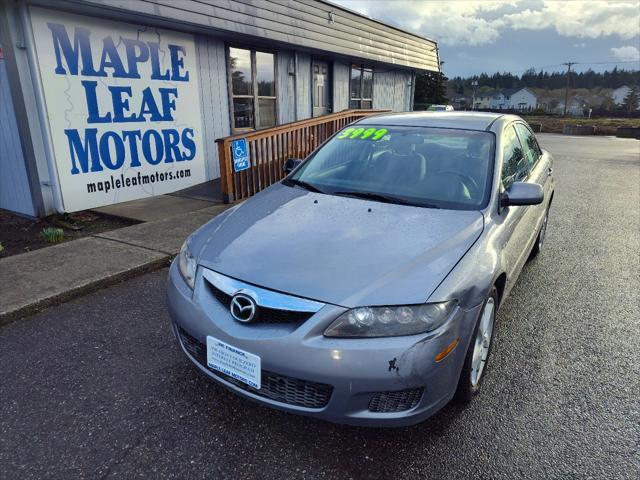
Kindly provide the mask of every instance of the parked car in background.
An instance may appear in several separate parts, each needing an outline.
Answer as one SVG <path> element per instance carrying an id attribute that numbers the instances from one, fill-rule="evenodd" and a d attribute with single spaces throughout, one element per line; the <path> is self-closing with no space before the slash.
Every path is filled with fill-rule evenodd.
<path id="1" fill-rule="evenodd" d="M 188 238 L 169 272 L 168 301 L 175 335 L 190 360 L 209 377 L 237 393 L 274 408 L 347 424 L 399 426 L 423 421 L 454 398 L 469 402 L 480 390 L 493 342 L 496 312 L 515 283 L 526 260 L 542 250 L 554 188 L 552 155 L 542 150 L 527 124 L 517 116 L 480 113 L 422 113 L 371 116 L 341 130 L 289 173 L 285 179 L 216 217 Z"/>
<path id="2" fill-rule="evenodd" d="M 454 111 L 454 107 L 450 105 L 430 105 L 427 109 L 427 111 L 431 112 L 436 111 Z"/>

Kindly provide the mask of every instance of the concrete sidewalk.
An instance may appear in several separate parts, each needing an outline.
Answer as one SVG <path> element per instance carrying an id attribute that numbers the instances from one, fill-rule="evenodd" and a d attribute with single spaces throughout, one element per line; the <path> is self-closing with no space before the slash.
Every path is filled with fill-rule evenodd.
<path id="1" fill-rule="evenodd" d="M 4 323 L 23 315 L 137 274 L 167 265 L 178 252 L 185 238 L 195 229 L 231 206 L 219 204 L 197 210 L 86 237 L 76 240 L 22 254 L 0 259 L 0 324 Z"/>

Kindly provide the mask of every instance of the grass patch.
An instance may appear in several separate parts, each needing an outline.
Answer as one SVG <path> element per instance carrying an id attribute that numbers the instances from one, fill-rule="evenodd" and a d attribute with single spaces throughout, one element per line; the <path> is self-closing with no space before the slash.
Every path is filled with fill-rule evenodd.
<path id="1" fill-rule="evenodd" d="M 64 239 L 64 232 L 62 228 L 48 227 L 41 230 L 40 235 L 42 239 L 49 243 L 61 243 Z"/>

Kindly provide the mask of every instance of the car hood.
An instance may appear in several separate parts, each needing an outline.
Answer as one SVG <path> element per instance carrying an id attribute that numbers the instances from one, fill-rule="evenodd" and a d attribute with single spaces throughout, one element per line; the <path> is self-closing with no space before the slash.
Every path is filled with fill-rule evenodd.
<path id="1" fill-rule="evenodd" d="M 197 232 L 192 240 L 199 264 L 223 274 L 261 287 L 350 308 L 366 305 L 416 304 L 424 302 L 478 238 L 483 228 L 483 217 L 480 212 L 443 210 L 389 204 L 353 198 L 313 193 L 302 189 L 276 184 L 211 221 Z"/>

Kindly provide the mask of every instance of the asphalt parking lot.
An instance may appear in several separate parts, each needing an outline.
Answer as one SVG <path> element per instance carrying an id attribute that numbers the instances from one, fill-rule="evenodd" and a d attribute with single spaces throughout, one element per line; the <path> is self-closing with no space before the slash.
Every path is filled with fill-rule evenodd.
<path id="1" fill-rule="evenodd" d="M 238 397 L 200 376 L 180 351 L 169 329 L 164 297 L 166 269 L 151 273 L 0 327 L 0 478 L 55 478 L 375 478 L 630 478 L 640 477 L 640 364 L 637 359 L 640 334 L 640 141 L 540 135 L 541 143 L 555 154 L 556 191 L 543 255 L 528 264 L 499 314 L 496 341 L 483 392 L 467 409 L 452 405 L 419 426 L 402 429 L 370 429 L 339 426 L 267 409 Z"/>

